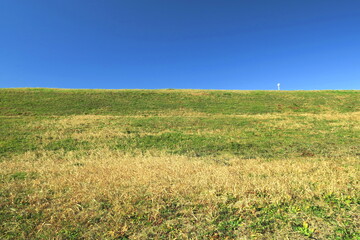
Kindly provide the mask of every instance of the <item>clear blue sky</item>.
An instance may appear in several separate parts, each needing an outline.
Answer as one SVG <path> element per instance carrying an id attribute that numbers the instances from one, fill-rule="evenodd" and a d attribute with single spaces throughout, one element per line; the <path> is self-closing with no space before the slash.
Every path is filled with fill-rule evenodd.
<path id="1" fill-rule="evenodd" d="M 0 0 L 0 87 L 31 87 L 141 89 L 173 88 L 202 89 L 274 89 L 279 81 L 284 90 L 311 89 L 360 89 L 360 0 L 354 0 L 163 0 L 9 0 Z"/>

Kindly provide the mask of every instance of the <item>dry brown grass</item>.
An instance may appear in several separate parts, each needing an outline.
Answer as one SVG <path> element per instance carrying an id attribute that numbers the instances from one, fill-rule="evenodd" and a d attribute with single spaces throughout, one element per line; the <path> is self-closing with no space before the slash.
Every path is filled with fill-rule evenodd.
<path id="1" fill-rule="evenodd" d="M 18 156 L 10 161 L 0 162 L 0 174 L 5 177 L 15 172 L 33 173 L 37 177 L 23 181 L 6 181 L 1 184 L 4 191 L 10 192 L 10 201 L 14 201 L 18 193 L 25 189 L 31 189 L 26 198 L 29 204 L 25 209 L 13 209 L 13 211 L 25 211 L 42 212 L 46 216 L 27 237 L 44 233 L 59 234 L 65 223 L 76 225 L 80 223 L 87 227 L 83 237 L 90 238 L 97 236 L 98 231 L 102 232 L 102 237 L 110 238 L 129 235 L 133 239 L 143 239 L 153 235 L 160 237 L 156 231 L 156 225 L 177 226 L 178 221 L 182 222 L 181 226 L 171 233 L 170 238 L 196 238 L 196 232 L 201 228 L 209 231 L 213 230 L 211 225 L 207 226 L 203 223 L 210 223 L 217 218 L 219 204 L 227 202 L 229 194 L 237 199 L 229 205 L 242 211 L 253 211 L 253 207 L 292 201 L 304 201 L 331 194 L 340 195 L 351 198 L 355 196 L 359 189 L 359 165 L 357 159 L 349 158 L 335 160 L 302 158 L 298 159 L 281 159 L 271 162 L 259 159 L 248 160 L 233 158 L 225 165 L 215 162 L 210 158 L 193 159 L 183 156 L 160 154 L 155 157 L 150 154 L 139 156 L 132 156 L 104 149 L 100 151 L 91 151 L 85 156 L 77 157 L 76 152 L 60 153 L 28 153 Z M 179 210 L 178 219 L 165 219 L 160 212 L 170 201 L 184 207 Z M 139 227 L 126 217 L 143 213 L 153 225 Z M 291 231 L 288 225 L 271 234 L 278 237 L 302 238 Z M 96 224 L 91 224 L 94 218 L 98 218 L 105 209 L 113 214 L 103 214 L 104 220 Z M 250 236 L 251 232 L 244 225 L 237 230 L 239 235 Z M 326 226 L 324 222 L 311 222 L 315 219 L 309 219 L 308 223 L 319 228 Z M 324 237 L 329 229 L 324 232 L 318 231 L 318 237 Z M 205 207 L 200 211 L 196 209 L 197 204 Z M 102 204 L 108 204 L 110 209 L 102 208 Z M 349 182 L 353 183 L 350 187 Z"/>

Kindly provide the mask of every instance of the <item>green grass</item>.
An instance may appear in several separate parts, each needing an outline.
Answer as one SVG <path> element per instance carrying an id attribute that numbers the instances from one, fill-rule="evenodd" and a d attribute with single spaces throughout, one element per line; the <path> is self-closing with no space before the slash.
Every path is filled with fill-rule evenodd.
<path id="1" fill-rule="evenodd" d="M 337 120 L 315 119 L 311 117 L 298 116 L 290 114 L 286 116 L 263 119 L 254 118 L 250 116 L 206 117 L 167 116 L 147 117 L 118 117 L 110 120 L 101 120 L 88 124 L 79 125 L 60 130 L 62 135 L 61 139 L 42 136 L 47 128 L 38 125 L 42 118 L 29 116 L 23 117 L 1 117 L 2 127 L 0 146 L 0 156 L 7 157 L 11 154 L 22 153 L 27 151 L 46 150 L 56 151 L 61 149 L 65 151 L 86 150 L 90 149 L 101 148 L 106 145 L 113 149 L 128 152 L 155 150 L 161 150 L 175 154 L 184 154 L 190 156 L 216 156 L 226 154 L 236 155 L 245 158 L 253 158 L 257 157 L 268 158 L 280 158 L 299 156 L 307 157 L 312 156 L 327 157 L 338 156 L 358 156 L 360 152 L 359 145 L 355 144 L 359 134 L 358 130 L 354 130 L 355 122 L 347 122 L 341 119 Z M 106 128 L 110 128 L 123 136 L 103 138 L 94 138 L 90 140 L 81 140 L 72 138 L 74 133 L 82 134 Z M 48 116 L 44 119 L 56 122 L 63 118 L 58 116 Z M 295 127 L 292 123 L 302 123 Z M 57 129 L 55 125 L 49 128 Z"/>
<path id="2" fill-rule="evenodd" d="M 134 115 L 149 114 L 154 115 L 171 110 L 193 111 L 212 114 L 253 114 L 297 112 L 302 113 L 322 113 L 331 110 L 335 112 L 357 112 L 360 108 L 359 91 L 280 91 L 221 91 L 155 90 L 67 90 L 45 89 L 0 89 L 0 115 L 10 116 L 23 115 L 71 115 L 78 114 Z"/>
<path id="3" fill-rule="evenodd" d="M 359 180 L 360 172 L 360 91 L 220 91 L 198 90 L 83 90 L 44 89 L 0 89 L 0 239 L 239 239 L 360 239 L 360 194 Z"/>

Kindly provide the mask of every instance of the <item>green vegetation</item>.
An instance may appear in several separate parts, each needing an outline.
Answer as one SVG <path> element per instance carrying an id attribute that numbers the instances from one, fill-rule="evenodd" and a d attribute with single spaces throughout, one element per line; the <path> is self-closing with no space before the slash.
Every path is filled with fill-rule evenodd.
<path id="1" fill-rule="evenodd" d="M 226 91 L 174 90 L 67 90 L 45 89 L 1 89 L 0 94 L 1 103 L 0 112 L 2 116 L 28 115 L 33 116 L 55 115 L 59 116 L 91 114 L 102 115 L 156 115 L 170 111 L 191 112 L 214 114 L 224 114 L 228 115 L 239 114 L 289 113 L 322 113 L 330 111 L 342 113 L 359 111 L 359 91 L 265 91 Z"/>
<path id="2" fill-rule="evenodd" d="M 0 89 L 0 239 L 7 239 L 174 239 L 239 239 L 359 239 L 360 169 L 360 91 L 217 91 L 195 90 L 71 90 L 49 89 Z"/>

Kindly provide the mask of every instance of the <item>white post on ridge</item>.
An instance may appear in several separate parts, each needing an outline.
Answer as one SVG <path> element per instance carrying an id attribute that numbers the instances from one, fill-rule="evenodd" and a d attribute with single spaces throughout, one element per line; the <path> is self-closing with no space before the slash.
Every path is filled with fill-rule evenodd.
<path id="1" fill-rule="evenodd" d="M 280 90 L 280 83 L 277 84 L 278 90 Z"/>

